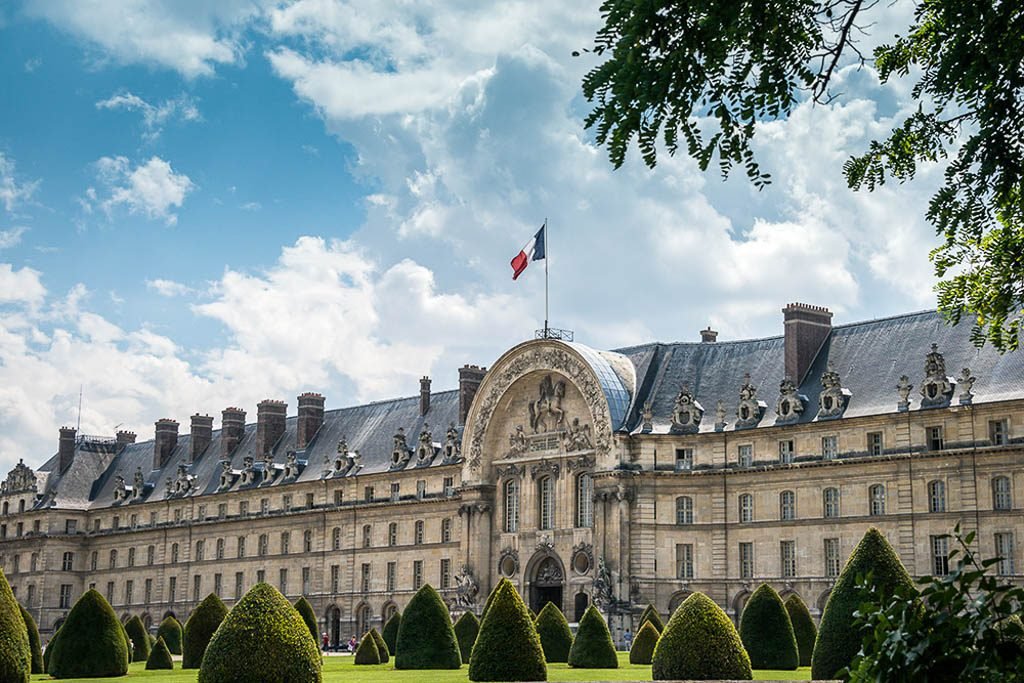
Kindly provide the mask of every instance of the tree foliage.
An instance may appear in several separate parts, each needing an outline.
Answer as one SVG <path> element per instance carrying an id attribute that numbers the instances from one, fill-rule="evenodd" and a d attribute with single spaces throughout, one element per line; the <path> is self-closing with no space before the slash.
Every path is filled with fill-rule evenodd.
<path id="1" fill-rule="evenodd" d="M 771 181 L 755 160 L 751 144 L 760 122 L 787 117 L 801 101 L 829 102 L 837 96 L 829 88 L 837 69 L 852 63 L 872 64 L 882 81 L 904 80 L 921 106 L 901 119 L 886 139 L 873 141 L 864 153 L 848 160 L 842 170 L 850 187 L 873 190 L 889 180 L 912 181 L 921 165 L 948 159 L 943 184 L 931 199 L 927 214 L 943 243 L 930 254 L 938 278 L 939 308 L 952 322 L 973 315 L 975 344 L 988 341 L 1001 350 L 1018 348 L 1024 314 L 1024 145 L 1024 8 L 1019 2 L 975 2 L 971 0 L 917 0 L 913 22 L 892 41 L 864 56 L 858 46 L 866 27 L 898 9 L 877 0 L 782 0 L 755 2 L 605 0 L 600 8 L 604 24 L 595 37 L 593 52 L 604 60 L 585 75 L 582 92 L 596 105 L 585 121 L 618 168 L 635 140 L 645 164 L 655 167 L 660 144 L 671 155 L 683 148 L 705 171 L 716 159 L 723 177 L 738 165 L 758 188 Z"/>
<path id="2" fill-rule="evenodd" d="M 633 664 L 650 665 L 652 662 L 653 654 L 661 635 L 655 626 L 653 621 L 649 620 L 644 620 L 633 641 L 629 654 L 629 662 Z"/>
<path id="3" fill-rule="evenodd" d="M 381 663 L 379 651 L 376 641 L 368 630 L 363 636 L 356 650 L 353 661 L 355 665 L 376 665 Z"/>
<path id="4" fill-rule="evenodd" d="M 40 638 L 37 625 L 34 619 L 31 615 L 24 607 L 19 604 L 21 615 L 24 622 L 29 640 L 31 663 L 31 674 L 37 674 L 44 673 L 42 653 Z"/>
<path id="5" fill-rule="evenodd" d="M 814 646 L 817 634 L 817 628 L 806 605 L 797 593 L 793 593 L 785 600 L 785 606 L 791 622 L 798 646 L 800 666 L 810 666 Z"/>
<path id="6" fill-rule="evenodd" d="M 385 664 L 389 662 L 390 658 L 388 648 L 381 634 L 375 628 L 371 628 L 369 633 L 377 646 L 379 660 L 381 664 Z"/>
<path id="7" fill-rule="evenodd" d="M 459 645 L 461 657 L 464 663 L 470 661 L 471 652 L 479 632 L 479 621 L 475 615 L 468 611 L 463 613 L 454 625 L 454 629 Z"/>
<path id="8" fill-rule="evenodd" d="M 228 613 L 226 606 L 216 594 L 210 593 L 192 612 L 186 622 L 184 629 L 182 645 L 183 654 L 182 669 L 199 669 L 207 647 L 215 632 Z"/>
<path id="9" fill-rule="evenodd" d="M 168 670 L 173 669 L 173 660 L 170 652 L 163 638 L 157 638 L 157 641 L 146 661 L 146 670 Z"/>
<path id="10" fill-rule="evenodd" d="M 112 608 L 103 596 L 95 590 L 88 590 L 78 600 L 70 611 L 59 632 L 60 637 L 52 640 L 50 646 L 53 650 L 47 672 L 55 678 L 78 678 L 116 676 L 124 675 L 128 668 L 128 640 L 125 636 L 122 626 Z"/>
<path id="11" fill-rule="evenodd" d="M 17 602 L 3 572 L 0 570 L 0 681 L 9 681 L 13 683 L 28 683 L 32 668 L 32 656 L 26 624 L 22 617 L 20 606 Z"/>
<path id="12" fill-rule="evenodd" d="M 471 655 L 468 674 L 471 681 L 547 681 L 547 668 L 540 638 L 527 608 L 513 584 L 506 579 L 502 579 L 495 588 Z"/>
<path id="13" fill-rule="evenodd" d="M 462 663 L 458 645 L 447 607 L 438 593 L 430 584 L 425 584 L 408 603 L 402 617 L 397 636 L 395 662 L 395 669 L 459 669 Z"/>
<path id="14" fill-rule="evenodd" d="M 133 615 L 123 626 L 129 638 L 132 648 L 132 661 L 147 661 L 151 650 L 147 631 L 142 621 L 137 615 Z"/>
<path id="15" fill-rule="evenodd" d="M 571 647 L 568 658 L 569 666 L 575 668 L 618 668 L 618 657 L 607 624 L 599 611 L 594 605 L 590 605 L 585 612 L 579 623 L 577 632 Z"/>
<path id="16" fill-rule="evenodd" d="M 742 642 L 750 658 L 751 666 L 756 669 L 795 670 L 799 664 L 798 646 L 788 613 L 778 593 L 769 584 L 761 584 L 754 592 L 746 604 L 741 616 L 739 631 Z"/>
<path id="17" fill-rule="evenodd" d="M 157 640 L 163 638 L 168 649 L 173 654 L 182 654 L 182 627 L 175 617 L 169 615 L 162 621 L 158 627 L 156 636 Z"/>
<path id="18" fill-rule="evenodd" d="M 319 649 L 320 641 L 316 616 L 311 605 L 304 596 L 300 596 L 294 604 L 295 608 L 299 613 L 310 632 L 314 642 Z"/>
<path id="19" fill-rule="evenodd" d="M 660 614 L 653 604 L 649 603 L 642 612 L 637 629 L 638 634 L 644 623 L 649 622 L 652 624 L 659 634 L 664 630 L 664 623 Z"/>
<path id="20" fill-rule="evenodd" d="M 396 611 L 387 621 L 384 626 L 381 634 L 389 650 L 390 656 L 395 656 L 396 652 L 397 635 L 401 624 L 401 613 Z"/>
<path id="21" fill-rule="evenodd" d="M 752 680 L 752 671 L 750 661 L 732 621 L 716 603 L 700 592 L 695 592 L 684 600 L 670 618 L 655 649 L 652 661 L 652 680 L 712 680 L 716 679 L 737 680 Z"/>
<path id="22" fill-rule="evenodd" d="M 541 610 L 536 619 L 535 624 L 543 650 L 546 662 L 567 662 L 569 653 L 573 642 L 573 635 L 566 618 L 554 603 L 548 602 Z"/>

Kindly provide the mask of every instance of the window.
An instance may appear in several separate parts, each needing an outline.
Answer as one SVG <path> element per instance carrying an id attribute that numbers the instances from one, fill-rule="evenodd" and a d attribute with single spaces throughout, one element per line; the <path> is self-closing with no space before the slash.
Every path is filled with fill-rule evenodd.
<path id="1" fill-rule="evenodd" d="M 995 446 L 1008 445 L 1008 436 L 1007 421 L 1005 420 L 993 420 L 988 423 L 989 437 L 990 445 Z"/>
<path id="2" fill-rule="evenodd" d="M 215 551 L 215 556 L 217 560 L 224 560 L 225 542 L 223 538 L 219 538 L 216 540 Z"/>
<path id="3" fill-rule="evenodd" d="M 364 502 L 372 502 L 374 499 L 374 486 L 364 486 Z"/>
<path id="4" fill-rule="evenodd" d="M 244 593 L 244 572 L 235 572 L 235 591 L 234 595 L 236 600 L 240 599 Z"/>
<path id="5" fill-rule="evenodd" d="M 343 491 L 339 489 L 334 491 L 334 506 L 342 506 L 344 498 L 343 495 Z"/>
<path id="6" fill-rule="evenodd" d="M 147 547 L 147 565 L 153 565 L 155 561 L 155 545 L 151 545 Z"/>
<path id="7" fill-rule="evenodd" d="M 400 499 L 400 483 L 396 482 L 390 484 L 390 500 L 393 502 L 398 502 Z"/>
<path id="8" fill-rule="evenodd" d="M 935 576 L 946 576 L 949 572 L 949 559 L 948 536 L 943 535 L 939 536 L 931 536 L 930 541 L 932 557 L 932 571 Z"/>
<path id="9" fill-rule="evenodd" d="M 168 600 L 172 603 L 176 601 L 176 591 L 177 581 L 176 577 L 169 577 L 168 594 Z"/>
<path id="10" fill-rule="evenodd" d="M 38 519 L 34 520 L 33 521 L 33 533 L 35 534 L 39 534 L 41 530 L 41 521 Z"/>
<path id="11" fill-rule="evenodd" d="M 1001 532 L 994 535 L 995 554 L 999 559 L 997 570 L 999 575 L 1009 576 L 1014 574 L 1014 551 L 1013 534 L 1008 532 Z"/>
<path id="12" fill-rule="evenodd" d="M 992 479 L 993 510 L 1011 510 L 1013 506 L 1012 503 L 1012 496 L 1010 482 L 1009 478 L 1005 476 L 997 476 Z"/>
<path id="13" fill-rule="evenodd" d="M 386 592 L 391 593 L 395 591 L 396 581 L 396 562 L 388 562 L 386 565 Z"/>
<path id="14" fill-rule="evenodd" d="M 117 567 L 118 553 L 117 549 L 112 549 L 109 553 L 109 568 L 113 569 Z"/>
<path id="15" fill-rule="evenodd" d="M 451 587 L 451 560 L 448 558 L 442 558 L 440 561 L 439 575 L 440 585 L 443 590 Z"/>
<path id="16" fill-rule="evenodd" d="M 264 498 L 260 500 L 260 514 L 265 515 L 269 513 L 269 498 Z"/>
<path id="17" fill-rule="evenodd" d="M 926 429 L 927 441 L 928 450 L 935 451 L 942 450 L 944 446 L 943 433 L 943 426 L 933 426 Z"/>
<path id="18" fill-rule="evenodd" d="M 97 570 L 98 564 L 98 551 L 93 551 L 90 556 L 90 570 L 94 572 Z"/>
<path id="19" fill-rule="evenodd" d="M 417 520 L 414 525 L 414 541 L 413 541 L 415 545 L 420 545 L 423 543 L 424 531 L 424 522 L 421 520 Z"/>
<path id="20" fill-rule="evenodd" d="M 836 518 L 840 516 L 840 494 L 838 488 L 830 487 L 823 490 L 823 509 L 825 518 Z"/>
<path id="21" fill-rule="evenodd" d="M 509 479 L 504 486 L 504 531 L 510 533 L 518 531 L 519 519 L 519 482 L 515 479 Z"/>
<path id="22" fill-rule="evenodd" d="M 362 527 L 362 546 L 365 548 L 370 548 L 372 544 L 372 529 L 371 525 L 367 524 Z"/>
<path id="23" fill-rule="evenodd" d="M 36 586 L 30 583 L 27 587 L 27 595 L 26 604 L 30 606 L 35 603 L 35 592 Z"/>
<path id="24" fill-rule="evenodd" d="M 692 580 L 694 577 L 694 569 L 693 544 L 677 544 L 676 547 L 677 578 L 684 580 Z"/>
<path id="25" fill-rule="evenodd" d="M 246 536 L 240 536 L 237 540 L 237 558 L 244 558 L 246 555 Z"/>
<path id="26" fill-rule="evenodd" d="M 256 583 L 263 583 L 266 581 L 265 570 L 263 569 L 258 569 L 256 575 Z"/>
<path id="27" fill-rule="evenodd" d="M 30 572 L 36 572 L 38 567 L 38 553 L 32 553 L 30 556 Z"/>
<path id="28" fill-rule="evenodd" d="M 793 440 L 783 440 L 779 442 L 779 462 L 785 464 L 793 463 L 794 448 L 794 444 Z"/>
<path id="29" fill-rule="evenodd" d="M 11 561 L 12 569 L 12 573 L 19 573 L 20 569 L 20 555 L 14 554 Z"/>
<path id="30" fill-rule="evenodd" d="M 397 523 L 391 522 L 388 526 L 388 545 L 393 546 L 397 545 Z"/>
<path id="31" fill-rule="evenodd" d="M 135 560 L 136 548 L 132 547 L 128 549 L 128 554 L 127 567 L 135 567 Z"/>
<path id="32" fill-rule="evenodd" d="M 293 498 L 291 494 L 284 494 L 282 501 L 282 506 L 283 510 L 287 511 L 291 511 L 293 506 Z"/>
<path id="33" fill-rule="evenodd" d="M 740 467 L 751 467 L 753 464 L 753 448 L 751 444 L 738 445 L 738 461 Z"/>
<path id="34" fill-rule="evenodd" d="M 781 574 L 783 578 L 795 578 L 797 573 L 796 566 L 796 556 L 795 541 L 790 540 L 780 541 Z"/>
<path id="35" fill-rule="evenodd" d="M 196 561 L 204 561 L 205 540 L 200 540 L 196 542 L 196 546 L 195 557 Z"/>
<path id="36" fill-rule="evenodd" d="M 796 516 L 796 511 L 795 492 L 786 490 L 780 494 L 780 520 L 793 520 Z"/>
<path id="37" fill-rule="evenodd" d="M 302 568 L 302 582 L 301 591 L 302 595 L 306 595 L 310 594 L 311 590 L 311 568 L 307 566 Z"/>
<path id="38" fill-rule="evenodd" d="M 882 455 L 883 451 L 883 432 L 872 432 L 867 434 L 867 446 L 868 454 L 875 456 Z"/>
<path id="39" fill-rule="evenodd" d="M 75 534 L 77 529 L 77 521 L 73 519 L 68 519 L 65 523 L 65 534 Z"/>
<path id="40" fill-rule="evenodd" d="M 202 504 L 198 506 L 197 515 L 197 520 L 206 520 L 206 504 Z"/>
<path id="41" fill-rule="evenodd" d="M 675 451 L 675 471 L 688 471 L 693 469 L 693 448 L 677 448 Z"/>
<path id="42" fill-rule="evenodd" d="M 443 478 L 443 492 L 446 497 L 452 496 L 454 493 L 454 477 L 448 476 Z"/>
<path id="43" fill-rule="evenodd" d="M 545 476 L 538 482 L 539 522 L 539 528 L 543 530 L 549 530 L 553 528 L 554 524 L 554 479 L 550 476 Z"/>
<path id="44" fill-rule="evenodd" d="M 944 512 L 946 508 L 945 483 L 939 479 L 928 483 L 928 490 L 929 512 L 935 513 Z"/>
<path id="45" fill-rule="evenodd" d="M 822 457 L 826 460 L 831 460 L 836 458 L 838 454 L 838 440 L 836 435 L 828 435 L 821 438 L 822 450 Z"/>
<path id="46" fill-rule="evenodd" d="M 280 550 L 281 554 L 289 554 L 290 550 L 290 532 L 286 531 L 281 533 L 280 538 Z"/>
<path id="47" fill-rule="evenodd" d="M 681 496 L 676 498 L 676 503 L 675 507 L 676 515 L 676 525 L 690 525 L 694 523 L 693 506 L 693 501 L 691 497 L 687 496 Z"/>
<path id="48" fill-rule="evenodd" d="M 62 560 L 62 571 L 73 571 L 73 566 L 74 552 L 64 552 Z M 33 569 L 34 572 L 34 566 Z"/>
<path id="49" fill-rule="evenodd" d="M 129 605 L 133 604 L 134 581 L 130 579 L 125 582 L 125 604 Z"/>
<path id="50" fill-rule="evenodd" d="M 339 593 L 340 575 L 340 565 L 332 565 L 330 571 L 330 582 L 331 592 L 335 594 Z"/>
<path id="51" fill-rule="evenodd" d="M 884 484 L 876 484 L 869 487 L 869 514 L 873 516 L 880 516 L 886 514 L 886 494 Z"/>
<path id="52" fill-rule="evenodd" d="M 451 518 L 443 518 L 441 524 L 441 543 L 447 543 L 451 542 Z"/>
<path id="53" fill-rule="evenodd" d="M 753 578 L 754 568 L 754 551 L 752 542 L 741 542 L 739 545 L 739 553 L 740 575 L 740 579 L 749 579 Z"/>
<path id="54" fill-rule="evenodd" d="M 144 604 L 149 605 L 152 601 L 152 593 L 153 579 L 147 578 L 144 583 Z"/>
<path id="55" fill-rule="evenodd" d="M 117 531 L 120 527 L 120 518 L 117 514 L 113 517 L 112 524 L 112 529 Z"/>
<path id="56" fill-rule="evenodd" d="M 258 549 L 257 551 L 259 556 L 266 556 L 269 551 L 269 543 L 267 534 L 261 534 L 258 539 Z"/>
<path id="57" fill-rule="evenodd" d="M 311 493 L 307 493 L 305 499 L 305 507 L 308 509 L 313 509 L 315 506 L 315 496 Z"/>
<path id="58" fill-rule="evenodd" d="M 239 501 L 239 515 L 243 517 L 249 515 L 249 505 L 248 501 Z"/>
<path id="59" fill-rule="evenodd" d="M 222 503 L 218 505 L 218 519 L 225 519 L 227 516 L 227 503 Z"/>
<path id="60" fill-rule="evenodd" d="M 576 527 L 581 528 L 589 528 L 593 526 L 593 481 L 592 476 L 588 473 L 582 473 L 576 477 Z"/>
<path id="61" fill-rule="evenodd" d="M 341 528 L 335 527 L 332 531 L 332 550 L 341 550 Z"/>
<path id="62" fill-rule="evenodd" d="M 171 563 L 173 564 L 179 562 L 179 543 L 173 543 L 171 547 Z"/>
<path id="63" fill-rule="evenodd" d="M 287 585 L 288 587 L 288 570 L 285 568 L 280 568 L 279 573 L 279 588 L 280 592 L 284 595 L 288 595 Z"/>
<path id="64" fill-rule="evenodd" d="M 371 566 L 368 562 L 361 565 L 361 578 L 360 585 L 362 593 L 369 592 L 370 588 L 371 570 Z"/>
<path id="65" fill-rule="evenodd" d="M 69 609 L 71 606 L 71 592 L 72 588 L 71 584 L 61 584 L 59 591 L 59 609 Z"/>
<path id="66" fill-rule="evenodd" d="M 199 602 L 202 596 L 201 585 L 202 587 L 202 576 L 198 574 L 194 575 L 193 579 L 192 602 Z"/>
<path id="67" fill-rule="evenodd" d="M 303 544 L 303 552 L 308 553 L 312 552 L 313 546 L 313 532 L 309 530 L 304 531 Z"/>
<path id="68" fill-rule="evenodd" d="M 223 594 L 222 587 L 222 573 L 214 573 L 214 588 L 213 592 L 219 596 Z"/>
<path id="69" fill-rule="evenodd" d="M 416 499 L 423 499 L 426 493 L 426 484 L 425 480 L 418 480 L 416 483 Z"/>
<path id="70" fill-rule="evenodd" d="M 419 590 L 422 585 L 422 570 L 423 564 L 422 560 L 413 560 L 413 590 Z"/>
<path id="71" fill-rule="evenodd" d="M 739 521 L 742 523 L 748 523 L 753 521 L 754 514 L 753 505 L 753 499 L 752 494 L 744 493 L 739 496 Z"/>
<path id="72" fill-rule="evenodd" d="M 825 538 L 824 542 L 825 576 L 832 578 L 838 577 L 841 570 L 839 538 Z"/>
<path id="73" fill-rule="evenodd" d="M 113 604 L 114 586 L 114 581 L 108 581 L 106 585 L 106 594 L 107 602 Z"/>

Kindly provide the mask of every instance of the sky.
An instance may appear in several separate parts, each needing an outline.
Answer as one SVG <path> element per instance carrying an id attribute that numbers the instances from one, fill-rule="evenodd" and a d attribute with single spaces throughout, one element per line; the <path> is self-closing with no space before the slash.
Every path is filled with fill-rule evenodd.
<path id="1" fill-rule="evenodd" d="M 838 324 L 935 307 L 934 278 L 926 254 L 937 241 L 923 214 L 943 169 L 925 167 L 913 184 L 867 193 L 848 190 L 841 174 L 842 163 L 917 107 L 906 81 L 880 84 L 874 70 L 849 63 L 836 74 L 837 100 L 826 106 L 802 102 L 787 120 L 760 123 L 754 149 L 775 182 L 759 192 L 742 177 L 702 173 L 688 157 L 662 157 L 652 172 L 634 154 L 615 171 L 582 123 L 589 109 L 579 84 L 597 58 L 585 52 L 601 22 L 596 0 L 477 2 L 473 0 L 348 2 L 344 0 L 19 0 L 0 7 L 0 474 L 22 458 L 34 467 L 56 451 L 59 426 L 81 424 L 81 433 L 107 435 L 126 428 L 148 440 L 156 418 L 172 417 L 187 431 L 189 416 L 239 404 L 250 413 L 264 397 L 294 401 L 303 390 L 323 392 L 329 408 L 417 393 L 419 376 L 430 375 L 436 390 L 456 387 L 458 366 L 489 364 L 544 323 L 544 276 L 538 262 L 513 283 L 509 261 L 547 219 L 551 322 L 596 349 L 656 341 L 695 341 L 708 324 L 725 340 L 782 334 L 781 307 L 792 300 L 828 306 Z M 908 25 L 913 3 L 901 1 L 878 8 L 866 48 Z"/>

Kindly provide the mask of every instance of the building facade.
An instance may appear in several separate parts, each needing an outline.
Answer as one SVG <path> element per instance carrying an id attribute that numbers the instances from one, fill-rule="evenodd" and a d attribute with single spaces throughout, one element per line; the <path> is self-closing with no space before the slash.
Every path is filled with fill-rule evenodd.
<path id="1" fill-rule="evenodd" d="M 721 343 L 709 328 L 696 343 L 650 344 L 607 352 L 552 338 L 527 341 L 507 351 L 489 368 L 463 366 L 457 391 L 434 392 L 424 376 L 418 396 L 328 411 L 320 394 L 301 394 L 293 417 L 282 401 L 262 401 L 253 425 L 241 408 L 225 408 L 217 431 L 212 416 L 193 415 L 186 435 L 172 419 L 157 420 L 152 441 L 139 442 L 129 431 L 98 438 L 61 427 L 57 453 L 36 470 L 20 462 L 0 487 L 0 561 L 10 584 L 45 633 L 53 630 L 84 590 L 102 591 L 120 615 L 137 614 L 154 627 L 169 612 L 182 620 L 211 591 L 231 605 L 258 580 L 274 584 L 291 599 L 306 595 L 333 643 L 383 622 L 425 582 L 438 588 L 454 611 L 481 609 L 488 590 L 503 576 L 513 581 L 534 609 L 554 600 L 572 621 L 592 602 L 601 607 L 618 637 L 649 601 L 667 614 L 692 591 L 705 592 L 735 617 L 759 582 L 799 594 L 817 615 L 846 559 L 869 525 L 881 529 L 914 576 L 947 572 L 953 527 L 977 532 L 981 554 L 1002 557 L 995 569 L 1011 578 L 1019 576 L 1024 486 L 1024 356 L 974 348 L 967 326 L 947 327 L 934 311 L 834 327 L 825 308 L 793 303 L 785 308 L 783 336 Z"/>

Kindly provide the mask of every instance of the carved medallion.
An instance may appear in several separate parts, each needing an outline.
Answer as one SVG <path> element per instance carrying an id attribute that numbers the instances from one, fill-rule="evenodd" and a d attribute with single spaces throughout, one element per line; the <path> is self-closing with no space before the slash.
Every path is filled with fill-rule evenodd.
<path id="1" fill-rule="evenodd" d="M 839 374 L 833 370 L 831 363 L 829 363 L 826 371 L 821 378 L 822 391 L 819 395 L 819 402 L 818 419 L 827 419 L 841 416 L 847 405 L 852 394 L 849 390 L 842 387 Z"/>
<path id="2" fill-rule="evenodd" d="M 806 398 L 798 393 L 795 383 L 791 379 L 787 378 L 780 383 L 780 394 L 776 406 L 776 423 L 785 423 L 794 422 L 798 420 L 803 411 Z"/>
<path id="3" fill-rule="evenodd" d="M 510 578 L 517 574 L 519 570 L 519 555 L 517 549 L 510 547 L 506 547 L 501 552 L 498 564 L 498 570 L 500 574 L 506 578 Z"/>
<path id="4" fill-rule="evenodd" d="M 945 360 L 942 354 L 938 352 L 937 344 L 933 343 L 925 361 L 925 379 L 920 390 L 922 398 L 921 407 L 937 407 L 949 405 L 953 392 L 953 383 L 952 378 L 946 376 Z"/>
<path id="5" fill-rule="evenodd" d="M 751 383 L 751 379 L 749 373 L 744 374 L 744 382 L 739 393 L 739 404 L 737 410 L 737 419 L 736 428 L 743 428 L 756 426 L 760 421 L 764 413 L 767 406 L 764 402 L 757 399 L 756 394 L 757 388 Z"/>
<path id="6" fill-rule="evenodd" d="M 699 427 L 704 411 L 703 407 L 695 399 L 688 386 L 684 384 L 681 388 L 675 400 L 672 416 L 672 425 L 670 431 L 675 434 L 684 434 L 695 433 L 699 431 Z"/>

